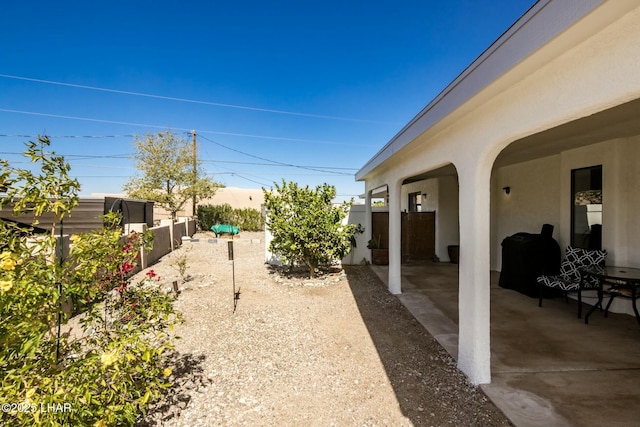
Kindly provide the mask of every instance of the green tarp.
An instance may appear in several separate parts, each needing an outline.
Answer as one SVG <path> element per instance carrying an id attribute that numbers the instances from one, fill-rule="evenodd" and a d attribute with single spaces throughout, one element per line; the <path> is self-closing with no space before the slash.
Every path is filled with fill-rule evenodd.
<path id="1" fill-rule="evenodd" d="M 211 226 L 211 230 L 216 234 L 216 237 L 222 234 L 225 234 L 236 235 L 240 233 L 239 227 L 227 224 L 217 224 Z"/>

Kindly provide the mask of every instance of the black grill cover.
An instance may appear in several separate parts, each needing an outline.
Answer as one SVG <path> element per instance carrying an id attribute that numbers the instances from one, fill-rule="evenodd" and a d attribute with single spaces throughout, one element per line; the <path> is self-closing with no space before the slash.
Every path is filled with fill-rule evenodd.
<path id="1" fill-rule="evenodd" d="M 539 288 L 536 281 L 537 277 L 543 274 L 551 275 L 558 274 L 561 260 L 561 253 L 559 245 L 556 240 L 551 237 L 553 226 L 545 223 L 541 234 L 535 234 L 520 232 L 506 238 L 502 241 L 502 268 L 499 281 L 499 286 L 517 291 L 532 297 L 539 297 Z"/>

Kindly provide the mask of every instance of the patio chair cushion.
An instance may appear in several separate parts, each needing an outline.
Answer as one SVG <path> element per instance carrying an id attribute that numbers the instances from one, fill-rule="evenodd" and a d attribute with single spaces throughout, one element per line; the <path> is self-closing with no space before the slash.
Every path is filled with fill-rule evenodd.
<path id="1" fill-rule="evenodd" d="M 560 270 L 560 274 L 552 276 L 546 275 L 540 276 L 536 279 L 538 283 L 544 286 L 561 290 L 565 292 L 577 291 L 580 286 L 581 279 L 579 269 L 583 267 L 595 265 L 603 266 L 607 255 L 607 250 L 591 250 L 567 246 L 565 260 L 561 263 Z M 583 284 L 583 289 L 594 289 L 598 287 L 597 279 L 587 276 Z"/>

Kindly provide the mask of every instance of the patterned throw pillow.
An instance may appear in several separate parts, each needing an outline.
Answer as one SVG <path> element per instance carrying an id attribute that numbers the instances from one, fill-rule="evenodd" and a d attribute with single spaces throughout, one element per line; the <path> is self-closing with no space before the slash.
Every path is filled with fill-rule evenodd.
<path id="1" fill-rule="evenodd" d="M 569 245 L 566 250 L 566 257 L 561 266 L 561 273 L 565 278 L 567 280 L 573 283 L 580 281 L 580 277 L 579 268 L 592 265 L 604 266 L 607 254 L 607 250 L 591 250 L 580 248 L 575 248 Z M 589 277 L 589 285 L 594 286 L 598 285 L 596 284 L 593 278 Z"/>

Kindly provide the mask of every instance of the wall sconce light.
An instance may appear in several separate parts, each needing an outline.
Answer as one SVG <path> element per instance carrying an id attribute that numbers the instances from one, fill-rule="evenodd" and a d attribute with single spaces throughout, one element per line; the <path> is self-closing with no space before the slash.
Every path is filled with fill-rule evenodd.
<path id="1" fill-rule="evenodd" d="M 510 194 L 510 186 L 506 186 L 502 188 L 507 195 Z"/>

